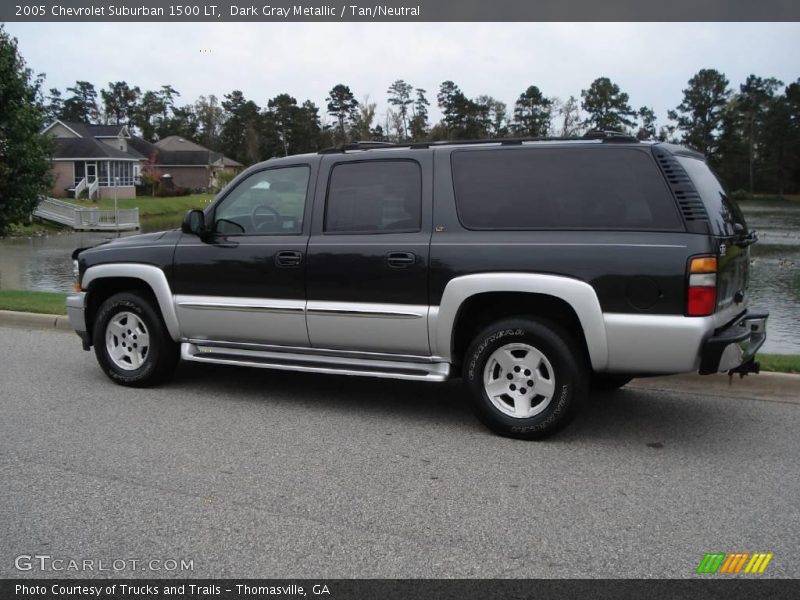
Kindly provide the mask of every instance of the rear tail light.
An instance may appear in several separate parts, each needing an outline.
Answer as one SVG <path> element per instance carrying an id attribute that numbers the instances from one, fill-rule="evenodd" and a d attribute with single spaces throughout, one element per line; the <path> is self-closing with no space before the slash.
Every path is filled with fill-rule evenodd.
<path id="1" fill-rule="evenodd" d="M 713 314 L 716 306 L 717 259 L 714 255 L 690 258 L 688 269 L 687 307 L 686 312 L 687 316 L 707 316 Z"/>

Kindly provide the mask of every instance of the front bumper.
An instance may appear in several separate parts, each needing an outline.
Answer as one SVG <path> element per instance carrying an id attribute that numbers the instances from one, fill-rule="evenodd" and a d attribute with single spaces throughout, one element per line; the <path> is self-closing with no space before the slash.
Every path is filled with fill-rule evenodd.
<path id="1" fill-rule="evenodd" d="M 88 350 L 91 346 L 91 343 L 85 318 L 87 294 L 83 291 L 67 296 L 66 303 L 66 309 L 70 324 L 82 341 L 84 350 Z"/>
<path id="2" fill-rule="evenodd" d="M 751 361 L 766 339 L 766 325 L 769 313 L 745 313 L 730 324 L 715 331 L 713 335 L 703 343 L 701 354 L 701 362 L 699 373 L 704 375 L 722 372 L 727 372 Z"/>

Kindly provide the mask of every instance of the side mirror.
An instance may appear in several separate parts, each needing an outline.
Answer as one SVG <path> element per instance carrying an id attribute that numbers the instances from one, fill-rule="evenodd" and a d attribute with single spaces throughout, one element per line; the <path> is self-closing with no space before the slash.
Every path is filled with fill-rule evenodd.
<path id="1" fill-rule="evenodd" d="M 203 211 L 196 209 L 188 211 L 185 215 L 182 223 L 181 230 L 183 233 L 192 234 L 202 237 L 207 233 L 205 225 L 205 217 Z"/>

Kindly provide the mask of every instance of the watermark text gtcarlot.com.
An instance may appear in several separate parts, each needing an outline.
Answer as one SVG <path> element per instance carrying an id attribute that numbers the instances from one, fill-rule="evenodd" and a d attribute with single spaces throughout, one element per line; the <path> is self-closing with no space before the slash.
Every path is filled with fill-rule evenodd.
<path id="1" fill-rule="evenodd" d="M 41 554 L 23 554 L 17 556 L 14 561 L 14 566 L 18 571 L 29 572 L 137 572 L 146 571 L 159 572 L 163 571 L 172 572 L 194 571 L 194 560 L 181 558 L 152 559 L 124 558 L 108 559 L 59 557 Z"/>

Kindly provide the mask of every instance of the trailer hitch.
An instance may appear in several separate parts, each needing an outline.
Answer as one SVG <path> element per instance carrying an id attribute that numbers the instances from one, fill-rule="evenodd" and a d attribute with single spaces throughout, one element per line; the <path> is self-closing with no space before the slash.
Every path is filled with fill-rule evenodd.
<path id="1" fill-rule="evenodd" d="M 751 373 L 758 374 L 760 373 L 760 363 L 752 358 L 750 360 L 728 371 L 729 377 L 733 377 L 734 374 L 739 374 L 740 378 L 743 378 L 747 375 Z"/>

